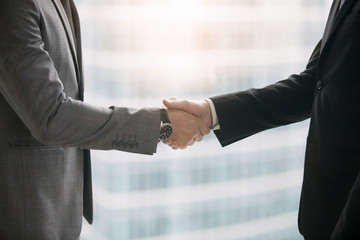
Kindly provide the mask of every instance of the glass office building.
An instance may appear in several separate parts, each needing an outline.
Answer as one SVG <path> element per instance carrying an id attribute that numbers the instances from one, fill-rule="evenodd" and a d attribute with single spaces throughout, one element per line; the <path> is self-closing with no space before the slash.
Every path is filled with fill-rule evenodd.
<path id="1" fill-rule="evenodd" d="M 161 107 L 162 99 L 174 96 L 181 98 L 202 99 L 219 94 L 261 87 L 283 79 L 304 69 L 314 47 L 321 38 L 331 1 L 327 0 L 76 0 L 81 20 L 85 77 L 86 101 L 100 106 Z M 262 240 L 301 239 L 297 229 L 297 213 L 301 188 L 304 155 L 308 121 L 267 131 L 222 148 L 213 134 L 188 149 L 175 151 L 160 143 L 155 156 L 147 156 L 114 151 L 92 151 L 95 216 L 93 226 L 84 223 L 82 240 L 121 240 L 134 239 L 141 240 Z"/>

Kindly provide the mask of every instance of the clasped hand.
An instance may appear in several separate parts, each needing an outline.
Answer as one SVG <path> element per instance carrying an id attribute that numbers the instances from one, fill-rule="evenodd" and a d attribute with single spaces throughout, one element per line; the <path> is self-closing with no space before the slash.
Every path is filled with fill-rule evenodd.
<path id="1" fill-rule="evenodd" d="M 169 117 L 172 123 L 173 128 L 173 132 L 171 136 L 168 140 L 163 142 L 168 145 L 174 149 L 184 149 L 188 146 L 192 146 L 196 142 L 200 142 L 204 136 L 210 133 L 209 127 L 212 125 L 212 121 L 210 107 L 207 101 L 201 101 L 179 100 L 172 98 L 171 99 L 162 101 L 166 107 Z"/>

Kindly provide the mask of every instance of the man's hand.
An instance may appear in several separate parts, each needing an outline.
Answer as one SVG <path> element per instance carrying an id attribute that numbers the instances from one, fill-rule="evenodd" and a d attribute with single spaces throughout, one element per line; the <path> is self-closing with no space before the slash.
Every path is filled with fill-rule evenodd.
<path id="1" fill-rule="evenodd" d="M 211 127 L 213 124 L 211 112 L 209 104 L 206 100 L 201 101 L 185 100 L 178 100 L 175 98 L 171 98 L 168 100 L 163 100 L 164 105 L 168 108 L 171 109 L 175 109 L 184 111 L 189 113 L 200 118 L 201 119 L 206 123 L 207 127 Z"/>
<path id="2" fill-rule="evenodd" d="M 171 122 L 172 122 L 173 131 L 171 137 L 164 143 L 167 144 L 174 149 L 184 149 L 188 146 L 192 145 L 196 142 L 200 142 L 205 135 L 209 134 L 210 130 L 206 123 L 199 118 L 191 114 L 181 110 L 173 109 L 167 109 L 168 114 Z"/>

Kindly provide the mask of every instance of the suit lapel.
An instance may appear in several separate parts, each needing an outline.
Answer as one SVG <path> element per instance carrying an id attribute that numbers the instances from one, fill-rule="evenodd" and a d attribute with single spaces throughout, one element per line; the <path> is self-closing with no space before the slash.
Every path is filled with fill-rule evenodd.
<path id="1" fill-rule="evenodd" d="M 355 1 L 353 0 L 347 0 L 345 2 L 335 18 L 334 24 L 330 30 L 330 36 L 335 31 L 340 24 L 348 14 L 349 11 L 352 7 Z"/>
<path id="2" fill-rule="evenodd" d="M 325 31 L 322 40 L 321 52 L 322 51 L 324 47 L 329 40 L 331 38 L 335 31 L 339 26 L 342 21 L 347 15 L 349 11 L 353 5 L 355 1 L 353 0 L 346 0 L 342 7 L 338 12 L 338 10 L 340 6 L 340 0 L 335 0 L 332 5 L 329 17 L 327 22 L 326 25 Z"/>
<path id="3" fill-rule="evenodd" d="M 79 92 L 79 96 L 80 100 L 84 99 L 83 95 L 84 89 L 82 69 L 82 61 L 81 42 L 80 25 L 78 15 L 75 6 L 72 1 L 70 1 L 72 14 L 74 19 L 74 34 L 72 33 L 70 24 L 64 9 L 60 1 L 58 0 L 52 0 L 56 8 L 66 32 L 66 33 L 73 57 L 74 62 L 77 73 Z M 84 212 L 83 214 L 90 225 L 93 221 L 93 211 L 92 188 L 91 165 L 90 150 L 84 150 L 84 178 L 83 201 L 83 208 Z M 74 35 L 76 39 L 77 47 L 75 49 Z"/>
<path id="4" fill-rule="evenodd" d="M 65 30 L 70 47 L 71 52 L 72 54 L 75 67 L 77 73 L 77 77 L 78 85 L 80 82 L 80 72 L 77 58 L 77 54 L 73 34 L 70 26 L 69 21 L 62 5 L 60 1 L 58 0 L 52 0 L 57 10 L 59 16 L 61 20 Z"/>
<path id="5" fill-rule="evenodd" d="M 330 12 L 326 25 L 324 33 L 322 38 L 321 51 L 322 51 L 327 41 L 330 34 L 330 30 L 332 27 L 335 17 L 336 14 L 339 7 L 340 3 L 341 0 L 334 0 L 332 4 Z"/>
<path id="6" fill-rule="evenodd" d="M 76 40 L 77 48 L 76 47 L 77 52 L 77 56 L 79 71 L 79 96 L 80 100 L 84 100 L 84 84 L 82 64 L 82 55 L 81 36 L 81 32 L 80 27 L 79 16 L 75 5 L 73 1 L 70 1 L 71 9 L 72 9 L 73 21 L 74 28 L 75 32 L 74 32 Z"/>
<path id="7" fill-rule="evenodd" d="M 356 0 L 347 0 L 343 5 L 336 17 L 335 20 L 333 29 L 337 27 L 340 23 L 347 15 L 349 11 L 352 7 Z"/>

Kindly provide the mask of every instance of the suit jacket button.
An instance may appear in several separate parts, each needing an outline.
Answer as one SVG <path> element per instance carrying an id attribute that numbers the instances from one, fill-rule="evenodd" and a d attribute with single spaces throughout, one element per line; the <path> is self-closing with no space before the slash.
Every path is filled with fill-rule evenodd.
<path id="1" fill-rule="evenodd" d="M 321 80 L 320 79 L 317 83 L 317 88 L 318 90 L 322 89 L 323 84 Z"/>

